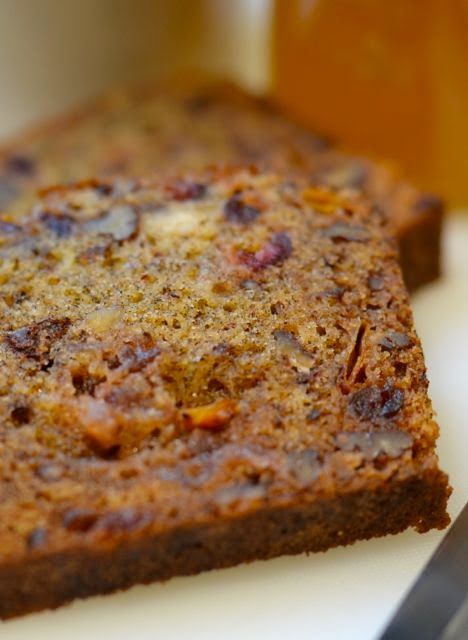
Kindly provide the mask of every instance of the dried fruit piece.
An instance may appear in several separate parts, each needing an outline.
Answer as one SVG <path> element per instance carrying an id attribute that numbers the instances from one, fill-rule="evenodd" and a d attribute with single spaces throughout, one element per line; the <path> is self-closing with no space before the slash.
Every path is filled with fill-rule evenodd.
<path id="1" fill-rule="evenodd" d="M 72 217 L 65 214 L 55 214 L 47 212 L 40 212 L 39 217 L 42 224 L 59 238 L 66 238 L 70 236 L 76 226 L 76 222 Z"/>
<path id="2" fill-rule="evenodd" d="M 397 458 L 406 450 L 412 446 L 413 440 L 412 436 L 406 432 L 397 429 L 391 430 L 353 433 L 345 432 L 339 434 L 336 439 L 337 446 L 344 451 L 352 451 L 357 450 L 362 452 L 367 459 L 372 460 L 383 454 L 390 458 Z"/>
<path id="3" fill-rule="evenodd" d="M 69 329 L 71 322 L 68 318 L 51 318 L 5 333 L 5 340 L 10 347 L 30 358 L 38 360 L 42 362 L 48 358 L 51 349 L 56 341 L 60 339 Z"/>
<path id="4" fill-rule="evenodd" d="M 319 418 L 321 414 L 320 411 L 314 408 L 315 409 L 310 410 L 308 414 L 306 415 L 306 419 L 309 423 L 310 422 L 314 421 Z"/>
<path id="5" fill-rule="evenodd" d="M 323 230 L 323 235 L 337 242 L 366 242 L 370 237 L 369 231 L 364 227 L 357 225 L 353 225 L 339 222 L 328 227 Z"/>
<path id="6" fill-rule="evenodd" d="M 187 429 L 193 429 L 197 428 L 215 431 L 226 427 L 229 422 L 236 414 L 238 410 L 237 403 L 235 400 L 225 398 L 216 401 L 210 404 L 181 410 L 182 424 Z"/>
<path id="7" fill-rule="evenodd" d="M 260 214 L 260 210 L 257 208 L 245 203 L 240 194 L 235 194 L 224 204 L 224 215 L 229 222 L 232 222 L 245 225 L 255 220 Z"/>
<path id="8" fill-rule="evenodd" d="M 35 549 L 44 545 L 47 539 L 47 531 L 42 527 L 37 527 L 30 532 L 27 537 L 26 544 L 29 549 Z"/>
<path id="9" fill-rule="evenodd" d="M 117 356 L 109 362 L 110 369 L 123 369 L 129 372 L 135 372 L 140 371 L 153 361 L 155 357 L 161 353 L 161 350 L 156 346 L 152 337 L 149 334 L 145 333 L 140 336 L 136 336 L 133 340 L 127 340 L 124 346 Z"/>
<path id="10" fill-rule="evenodd" d="M 32 412 L 29 406 L 21 405 L 14 408 L 11 412 L 11 418 L 14 423 L 19 426 L 26 424 L 30 421 L 32 416 Z"/>
<path id="11" fill-rule="evenodd" d="M 83 228 L 90 233 L 102 235 L 109 235 L 119 242 L 133 238 L 137 234 L 138 228 L 138 215 L 134 208 L 128 205 L 117 205 L 99 216 L 88 221 L 83 224 Z"/>
<path id="12" fill-rule="evenodd" d="M 65 511 L 62 516 L 62 522 L 65 528 L 71 531 L 80 532 L 88 531 L 97 521 L 98 515 L 95 511 L 90 509 L 77 507 L 78 508 L 70 508 Z"/>
<path id="13" fill-rule="evenodd" d="M 80 395 L 84 394 L 93 395 L 96 388 L 99 383 L 104 381 L 105 378 L 90 374 L 87 370 L 78 370 L 72 374 L 72 383 L 75 390 L 75 395 Z"/>
<path id="14" fill-rule="evenodd" d="M 395 416 L 399 412 L 402 407 L 404 403 L 404 394 L 403 390 L 391 386 L 384 389 L 382 393 L 382 397 L 383 403 L 380 413 L 381 416 L 387 418 Z"/>
<path id="15" fill-rule="evenodd" d="M 239 252 L 238 256 L 241 262 L 245 264 L 255 271 L 263 269 L 269 266 L 278 265 L 284 262 L 292 254 L 292 243 L 288 234 L 284 232 L 274 233 L 267 244 L 255 253 L 246 251 Z"/>
<path id="16" fill-rule="evenodd" d="M 261 267 L 282 263 L 292 254 L 292 243 L 288 234 L 284 232 L 280 232 L 272 235 L 270 240 L 265 247 L 256 252 L 255 258 Z"/>
<path id="17" fill-rule="evenodd" d="M 370 419 L 374 419 L 379 416 L 381 407 L 381 390 L 376 387 L 368 387 L 358 391 L 352 395 L 349 401 L 348 406 L 352 413 L 359 418 Z"/>
<path id="18" fill-rule="evenodd" d="M 404 391 L 390 384 L 382 388 L 374 386 L 365 387 L 351 395 L 348 406 L 352 414 L 356 417 L 367 420 L 375 420 L 379 418 L 387 418 L 392 417 L 398 413 L 404 404 Z"/>
<path id="19" fill-rule="evenodd" d="M 302 196 L 305 202 L 313 207 L 317 211 L 323 213 L 332 213 L 336 211 L 336 209 L 342 206 L 344 202 L 340 196 L 327 189 L 319 187 L 310 187 L 302 191 Z"/>
<path id="20" fill-rule="evenodd" d="M 173 181 L 166 186 L 166 191 L 171 198 L 177 201 L 196 200 L 203 198 L 207 192 L 207 188 L 205 184 L 180 179 Z"/>
<path id="21" fill-rule="evenodd" d="M 8 236 L 15 235 L 21 231 L 21 227 L 13 223 L 5 221 L 0 219 L 0 236 Z"/>
<path id="22" fill-rule="evenodd" d="M 379 344 L 384 350 L 391 351 L 395 349 L 400 349 L 408 347 L 412 343 L 410 337 L 406 333 L 398 332 L 391 332 L 386 335 L 380 339 Z"/>

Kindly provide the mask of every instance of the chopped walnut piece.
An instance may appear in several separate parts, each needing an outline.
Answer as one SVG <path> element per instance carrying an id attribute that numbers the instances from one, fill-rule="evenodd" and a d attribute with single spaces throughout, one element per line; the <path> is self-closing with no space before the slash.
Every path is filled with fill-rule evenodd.
<path id="1" fill-rule="evenodd" d="M 323 235 L 335 242 L 364 242 L 370 239 L 369 231 L 365 227 L 358 225 L 337 222 L 323 230 Z"/>
<path id="2" fill-rule="evenodd" d="M 321 464 L 315 451 L 311 449 L 307 449 L 302 451 L 297 451 L 289 453 L 288 457 L 289 467 L 291 473 L 301 485 L 306 486 L 313 482 L 319 474 L 321 469 Z"/>
<path id="3" fill-rule="evenodd" d="M 220 399 L 210 404 L 192 408 L 184 409 L 181 412 L 183 426 L 188 429 L 192 429 L 197 428 L 209 430 L 218 430 L 226 427 L 229 422 L 236 414 L 238 410 L 237 402 L 231 399 Z"/>
<path id="4" fill-rule="evenodd" d="M 384 287 L 384 278 L 378 275 L 374 274 L 369 276 L 368 280 L 368 284 L 371 291 L 375 292 L 377 291 L 381 291 Z"/>
<path id="5" fill-rule="evenodd" d="M 105 401 L 92 398 L 93 399 L 86 399 L 86 404 L 81 416 L 81 421 L 86 436 L 91 443 L 98 449 L 104 451 L 112 449 L 120 444 L 120 435 L 121 427 L 115 417 L 112 408 Z"/>
<path id="6" fill-rule="evenodd" d="M 301 373 L 309 373 L 314 363 L 312 356 L 308 353 L 295 336 L 290 332 L 282 330 L 274 330 L 273 335 L 275 341 L 279 347 L 288 358 L 292 366 Z"/>
<path id="7" fill-rule="evenodd" d="M 127 205 L 117 205 L 108 211 L 95 218 L 89 220 L 83 225 L 84 229 L 90 233 L 102 235 L 111 235 L 116 241 L 121 242 L 132 238 L 138 233 L 138 215 L 134 208 Z"/>
<path id="8" fill-rule="evenodd" d="M 151 517 L 149 513 L 140 512 L 135 507 L 126 507 L 109 513 L 108 513 L 99 518 L 96 527 L 97 529 L 110 534 L 116 534 L 126 532 L 128 533 L 146 526 L 151 521 Z"/>
<path id="9" fill-rule="evenodd" d="M 102 307 L 89 313 L 83 321 L 83 326 L 92 333 L 97 335 L 104 334 L 117 324 L 121 315 L 120 310 L 114 306 Z"/>
<path id="10" fill-rule="evenodd" d="M 413 439 L 411 435 L 401 430 L 392 430 L 352 433 L 344 432 L 338 435 L 336 441 L 339 448 L 344 451 L 351 451 L 358 450 L 362 452 L 367 459 L 372 460 L 376 458 L 380 455 L 384 455 L 390 458 L 396 458 L 402 455 L 403 452 L 412 446 Z"/>
<path id="11" fill-rule="evenodd" d="M 156 394 L 151 386 L 146 382 L 141 373 L 128 374 L 121 383 L 104 382 L 100 385 L 95 397 L 83 394 L 78 397 L 76 401 L 74 417 L 91 446 L 101 455 L 116 451 L 120 458 L 135 452 L 146 438 L 153 434 L 159 434 L 175 424 L 177 415 L 172 397 L 159 388 Z"/>
<path id="12" fill-rule="evenodd" d="M 323 173 L 320 177 L 322 181 L 334 189 L 342 189 L 346 188 L 361 189 L 364 187 L 368 178 L 368 168 L 361 163 L 349 161 L 342 165 L 334 167 Z"/>
<path id="13" fill-rule="evenodd" d="M 93 263 L 101 260 L 102 261 L 109 258 L 111 255 L 111 243 L 105 244 L 96 245 L 85 250 L 77 255 L 77 262 L 82 265 L 89 265 Z"/>

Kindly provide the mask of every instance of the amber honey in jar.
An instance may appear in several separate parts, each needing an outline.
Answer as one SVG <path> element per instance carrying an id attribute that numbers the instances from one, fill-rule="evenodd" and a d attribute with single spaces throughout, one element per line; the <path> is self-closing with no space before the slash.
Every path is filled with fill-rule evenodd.
<path id="1" fill-rule="evenodd" d="M 353 149 L 396 160 L 413 180 L 424 188 L 442 193 L 454 204 L 468 204 L 468 0 L 322 0 L 276 0 L 273 31 L 273 90 L 280 103 L 298 119 L 338 139 Z"/>

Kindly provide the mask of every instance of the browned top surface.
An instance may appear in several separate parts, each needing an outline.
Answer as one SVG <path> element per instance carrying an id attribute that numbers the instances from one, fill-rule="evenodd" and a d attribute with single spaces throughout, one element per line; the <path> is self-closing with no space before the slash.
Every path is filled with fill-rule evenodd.
<path id="1" fill-rule="evenodd" d="M 17 225 L 0 221 L 0 558 L 83 544 L 109 544 L 123 536 L 193 522 L 232 516 L 263 506 L 284 504 L 377 485 L 396 477 L 406 477 L 434 467 L 433 447 L 437 432 L 427 394 L 424 363 L 395 254 L 382 221 L 365 203 L 253 170 L 217 170 L 197 176 L 165 181 L 89 183 L 49 191 Z"/>
<path id="2" fill-rule="evenodd" d="M 226 82 L 184 78 L 182 82 L 174 81 L 144 90 L 140 89 L 110 93 L 80 112 L 69 114 L 19 139 L 0 152 L 0 208 L 10 213 L 23 212 L 33 203 L 37 187 L 98 176 L 122 175 L 136 176 L 174 166 L 178 172 L 182 166 L 191 169 L 219 162 L 253 162 L 275 170 L 301 170 L 316 182 L 336 187 L 365 190 L 390 216 L 399 235 L 428 215 L 439 215 L 440 203 L 434 198 L 429 199 L 399 179 L 389 167 L 336 150 L 322 138 L 290 122 L 263 100 L 251 96 Z"/>

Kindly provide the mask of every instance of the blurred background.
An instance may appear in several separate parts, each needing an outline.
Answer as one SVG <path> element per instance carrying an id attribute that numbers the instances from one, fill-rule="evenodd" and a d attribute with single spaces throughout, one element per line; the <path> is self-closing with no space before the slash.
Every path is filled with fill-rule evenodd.
<path id="1" fill-rule="evenodd" d="M 369 0 L 83 0 L 0 0 L 0 138 L 45 115 L 49 115 L 98 93 L 111 86 L 148 80 L 191 66 L 230 76 L 256 92 L 270 89 L 285 109 L 298 119 L 340 139 L 353 148 L 398 161 L 413 180 L 425 188 L 443 193 L 454 205 L 468 204 L 468 182 L 464 163 L 468 147 L 468 0 L 394 0 L 390 3 Z"/>
<path id="2" fill-rule="evenodd" d="M 49 116 L 116 85 L 146 81 L 189 67 L 207 70 L 232 77 L 253 89 L 262 90 L 268 85 L 270 50 L 268 44 L 270 36 L 272 3 L 267 0 L 121 0 L 0 0 L 0 136 L 5 136 L 44 116 Z"/>

